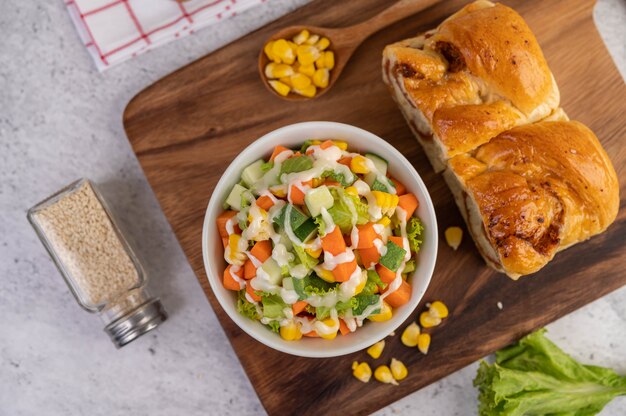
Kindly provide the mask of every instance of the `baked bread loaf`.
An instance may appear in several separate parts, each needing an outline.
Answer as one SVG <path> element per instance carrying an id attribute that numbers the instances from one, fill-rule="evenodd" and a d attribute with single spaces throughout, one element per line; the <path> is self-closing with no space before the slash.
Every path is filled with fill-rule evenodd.
<path id="1" fill-rule="evenodd" d="M 436 172 L 441 172 L 449 158 L 476 148 L 501 132 L 515 126 L 535 122 L 548 116 L 558 107 L 560 98 L 558 88 L 535 37 L 519 14 L 503 5 L 480 0 L 468 5 L 444 21 L 435 29 L 413 38 L 387 46 L 383 54 L 383 77 L 400 107 L 409 125 L 423 147 Z"/>
<path id="2" fill-rule="evenodd" d="M 573 121 L 543 121 L 533 124 L 516 127 L 499 135 L 470 154 L 457 155 L 450 160 L 444 175 L 471 234 L 482 256 L 489 265 L 514 279 L 537 271 L 548 263 L 557 252 L 604 231 L 615 220 L 619 207 L 619 186 L 615 171 L 607 155 L 593 132 L 581 123 Z"/>
<path id="3" fill-rule="evenodd" d="M 383 54 L 383 78 L 436 171 L 442 171 L 481 255 L 490 266 L 514 279 L 536 272 L 548 263 L 557 252 L 603 231 L 615 220 L 619 206 L 619 186 L 614 168 L 596 136 L 581 123 L 570 121 L 559 105 L 559 91 L 534 36 L 522 18 L 509 7 L 480 0 L 465 7 L 432 30 L 416 37 L 387 46 Z"/>

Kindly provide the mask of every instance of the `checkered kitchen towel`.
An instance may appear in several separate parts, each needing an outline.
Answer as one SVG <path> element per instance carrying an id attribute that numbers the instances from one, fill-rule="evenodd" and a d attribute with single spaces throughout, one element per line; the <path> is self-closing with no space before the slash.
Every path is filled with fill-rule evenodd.
<path id="1" fill-rule="evenodd" d="M 232 16 L 255 5 L 266 2 L 268 0 L 191 0 L 180 3 L 174 0 L 66 0 L 67 8 L 80 36 L 100 71 L 139 54 L 175 39 L 192 33 L 196 30 Z"/>

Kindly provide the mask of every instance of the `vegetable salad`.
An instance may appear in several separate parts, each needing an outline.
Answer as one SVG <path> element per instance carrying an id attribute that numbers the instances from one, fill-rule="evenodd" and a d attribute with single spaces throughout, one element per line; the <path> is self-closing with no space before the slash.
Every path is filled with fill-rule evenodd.
<path id="1" fill-rule="evenodd" d="M 240 182 L 233 187 L 224 204 L 225 211 L 217 218 L 217 225 L 224 248 L 224 258 L 228 264 L 223 273 L 223 287 L 238 292 L 238 311 L 251 319 L 258 320 L 287 340 L 297 340 L 304 336 L 332 339 L 339 333 L 346 335 L 357 330 L 366 320 L 378 322 L 390 319 L 394 309 L 408 302 L 412 291 L 409 277 L 416 267 L 416 255 L 420 247 L 423 228 L 419 219 L 414 215 L 419 203 L 415 195 L 408 193 L 405 186 L 389 175 L 387 162 L 378 155 L 349 152 L 347 142 L 332 140 L 308 140 L 297 151 L 281 146 L 276 147 L 268 161 L 260 159 L 243 170 Z"/>

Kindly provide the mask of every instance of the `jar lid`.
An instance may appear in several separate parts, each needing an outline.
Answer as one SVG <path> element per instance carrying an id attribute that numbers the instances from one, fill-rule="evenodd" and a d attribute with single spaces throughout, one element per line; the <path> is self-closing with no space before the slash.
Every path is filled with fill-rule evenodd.
<path id="1" fill-rule="evenodd" d="M 155 328 L 167 319 L 167 314 L 163 306 L 158 298 L 152 298 L 147 301 L 123 316 L 107 325 L 104 330 L 106 331 L 117 348 L 120 348 L 146 333 Z"/>

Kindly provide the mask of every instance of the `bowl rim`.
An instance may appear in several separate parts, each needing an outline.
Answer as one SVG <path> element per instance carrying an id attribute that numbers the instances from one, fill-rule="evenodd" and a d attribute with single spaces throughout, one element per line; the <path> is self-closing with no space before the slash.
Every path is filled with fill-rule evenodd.
<path id="1" fill-rule="evenodd" d="M 313 358 L 325 358 L 341 356 L 365 349 L 379 340 L 384 338 L 404 323 L 418 306 L 431 282 L 436 262 L 438 250 L 438 228 L 436 215 L 430 194 L 420 175 L 402 153 L 389 143 L 375 134 L 361 128 L 343 123 L 327 121 L 308 121 L 287 125 L 271 131 L 256 139 L 244 148 L 230 163 L 211 192 L 211 196 L 205 212 L 202 233 L 202 251 L 205 274 L 214 296 L 222 309 L 235 324 L 254 339 L 270 348 L 285 353 L 297 356 Z M 261 153 L 265 155 L 268 151 L 266 142 L 272 141 L 274 137 L 312 128 L 337 130 L 337 136 L 341 135 L 340 131 L 349 131 L 353 134 L 368 137 L 386 152 L 393 153 L 396 158 L 400 160 L 402 166 L 394 168 L 407 170 L 424 197 L 420 200 L 420 204 L 425 206 L 431 220 L 427 225 L 431 230 L 431 242 L 434 255 L 419 262 L 424 274 L 424 284 L 414 295 L 409 308 L 404 308 L 397 322 L 390 327 L 382 327 L 387 329 L 375 337 L 366 338 L 349 345 L 332 349 L 324 349 L 317 351 L 302 351 L 297 348 L 304 339 L 297 342 L 287 342 L 279 338 L 275 339 L 278 335 L 266 329 L 270 337 L 262 337 L 255 333 L 244 321 L 249 319 L 241 315 L 232 305 L 228 305 L 216 289 L 217 281 L 221 282 L 221 278 L 212 277 L 211 262 L 209 255 L 208 242 L 210 225 L 216 219 L 211 214 L 218 204 L 221 211 L 222 203 L 220 197 L 229 179 L 235 173 L 239 174 L 243 168 L 237 166 L 252 153 L 257 149 L 264 149 Z M 253 324 L 262 325 L 259 321 Z M 303 137 L 302 142 L 308 139 Z"/>

